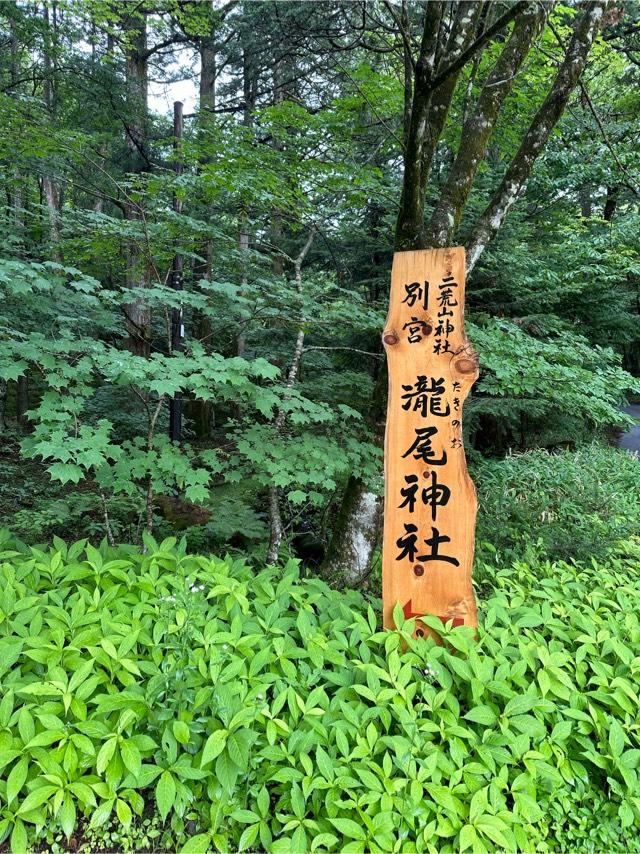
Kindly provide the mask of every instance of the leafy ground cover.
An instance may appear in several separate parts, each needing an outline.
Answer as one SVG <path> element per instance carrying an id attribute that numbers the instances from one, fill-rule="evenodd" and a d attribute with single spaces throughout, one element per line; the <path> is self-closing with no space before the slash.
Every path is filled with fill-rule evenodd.
<path id="1" fill-rule="evenodd" d="M 48 550 L 28 549 L 5 533 L 1 541 L 0 652 L 0 835 L 12 851 L 87 847 L 96 850 L 342 851 L 640 850 L 639 730 L 637 721 L 640 650 L 640 586 L 637 579 L 640 545 L 632 540 L 611 551 L 605 561 L 574 566 L 561 562 L 484 567 L 494 589 L 481 604 L 482 622 L 476 641 L 465 628 L 438 627 L 446 643 L 411 639 L 412 624 L 398 617 L 399 633 L 381 632 L 377 605 L 354 591 L 333 591 L 316 578 L 302 578 L 297 563 L 257 571 L 240 560 L 188 555 L 183 542 L 146 540 L 146 555 L 130 547 L 96 549 L 82 541 L 69 546 L 57 539 Z"/>
<path id="2" fill-rule="evenodd" d="M 483 459 L 476 456 L 471 467 L 478 494 L 479 507 L 477 540 L 489 544 L 503 558 L 513 559 L 527 554 L 544 555 L 550 559 L 589 561 L 593 557 L 604 560 L 612 544 L 618 540 L 640 535 L 640 464 L 633 454 L 596 442 L 570 450 L 551 452 L 541 449 L 510 455 L 503 459 Z"/>

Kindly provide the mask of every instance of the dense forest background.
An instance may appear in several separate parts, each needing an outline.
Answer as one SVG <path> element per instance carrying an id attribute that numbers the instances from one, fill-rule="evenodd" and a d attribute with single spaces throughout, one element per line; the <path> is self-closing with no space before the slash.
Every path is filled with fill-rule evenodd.
<path id="1" fill-rule="evenodd" d="M 185 531 L 190 549 L 241 552 L 269 562 L 292 553 L 331 578 L 344 574 L 353 585 L 369 577 L 377 552 L 385 373 L 381 341 L 393 247 L 463 245 L 469 250 L 468 333 L 481 358 L 481 376 L 465 409 L 465 446 L 480 495 L 479 546 L 508 551 L 525 535 L 553 557 L 590 556 L 613 538 L 638 530 L 638 462 L 606 447 L 626 420 L 619 408 L 640 389 L 639 129 L 640 125 L 640 10 L 636 3 L 230 2 L 50 0 L 0 3 L 1 182 L 0 337 L 0 506 L 4 525 L 30 544 L 58 536 L 122 542 Z M 173 117 L 172 100 L 186 104 Z"/>
<path id="2" fill-rule="evenodd" d="M 351 2 L 136 0 L 0 0 L 0 680 L 0 850 L 89 852 L 428 852 L 640 852 L 640 583 L 640 460 L 616 444 L 640 398 L 640 6 L 637 2 L 490 0 L 355 0 Z M 379 545 L 387 374 L 381 339 L 394 251 L 459 245 L 467 251 L 467 331 L 482 369 L 464 408 L 464 445 L 479 499 L 474 579 L 478 628 L 421 615 L 440 642 L 417 627 L 410 602 L 394 607 L 395 630 L 381 629 Z"/>

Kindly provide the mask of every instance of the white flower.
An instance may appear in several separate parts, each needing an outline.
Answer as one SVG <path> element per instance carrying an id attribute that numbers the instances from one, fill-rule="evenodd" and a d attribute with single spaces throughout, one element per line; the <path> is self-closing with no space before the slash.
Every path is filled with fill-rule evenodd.
<path id="1" fill-rule="evenodd" d="M 432 679 L 437 675 L 437 671 L 431 664 L 427 664 L 423 671 L 423 675 L 428 679 Z"/>

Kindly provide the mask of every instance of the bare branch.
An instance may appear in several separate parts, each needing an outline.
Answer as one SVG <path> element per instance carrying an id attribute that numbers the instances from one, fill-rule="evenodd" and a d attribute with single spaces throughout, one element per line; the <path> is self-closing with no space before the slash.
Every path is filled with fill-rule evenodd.
<path id="1" fill-rule="evenodd" d="M 602 138 L 610 152 L 616 164 L 629 183 L 625 183 L 625 186 L 632 191 L 634 195 L 639 196 L 640 192 L 636 186 L 634 186 L 633 179 L 629 174 L 627 169 L 621 162 L 608 136 L 603 123 L 594 105 L 583 80 L 581 78 L 578 84 L 585 101 L 601 133 Z M 562 41 L 561 37 L 553 23 L 549 22 L 550 29 L 557 41 L 562 45 Z"/>
<path id="2" fill-rule="evenodd" d="M 405 52 L 414 70 L 415 70 L 415 62 L 413 58 L 413 48 L 410 37 L 410 33 L 405 26 L 405 24 L 394 8 L 392 4 L 389 0 L 384 0 L 384 7 L 388 10 L 394 21 L 402 38 Z"/>
<path id="3" fill-rule="evenodd" d="M 448 76 L 446 81 L 433 92 L 430 104 L 425 143 L 423 148 L 420 178 L 424 194 L 437 146 L 443 131 L 459 78 L 459 72 L 457 71 Z M 461 0 L 457 6 L 457 12 L 442 61 L 448 64 L 464 50 L 470 42 L 478 25 L 489 5 L 488 0 L 477 3 L 472 0 Z M 477 52 L 476 57 L 481 55 Z"/>
<path id="4" fill-rule="evenodd" d="M 601 133 L 602 137 L 616 164 L 622 173 L 627 179 L 624 185 L 637 196 L 640 196 L 640 192 L 637 187 L 633 183 L 633 178 L 629 175 L 628 171 L 619 158 L 608 136 L 602 121 L 595 107 L 583 82 L 579 80 L 579 86 L 591 113 L 597 124 Z"/>

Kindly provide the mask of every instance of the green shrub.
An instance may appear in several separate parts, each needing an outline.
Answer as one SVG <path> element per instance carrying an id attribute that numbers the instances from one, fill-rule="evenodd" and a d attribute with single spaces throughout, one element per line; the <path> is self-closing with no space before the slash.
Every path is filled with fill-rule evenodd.
<path id="1" fill-rule="evenodd" d="M 572 451 L 550 452 L 538 450 L 494 460 L 480 461 L 473 466 L 472 474 L 477 487 L 479 508 L 477 537 L 480 542 L 488 542 L 505 557 L 521 556 L 527 545 L 533 544 L 535 552 L 551 559 L 589 561 L 593 556 L 601 560 L 617 540 L 640 535 L 640 461 L 628 452 L 595 444 Z"/>
<path id="2" fill-rule="evenodd" d="M 59 833 L 93 845 L 99 832 L 121 825 L 123 839 L 143 840 L 154 850 L 304 852 L 550 850 L 583 848 L 640 850 L 636 837 L 640 822 L 638 684 L 640 665 L 640 588 L 636 577 L 640 548 L 632 543 L 605 565 L 548 564 L 540 581 L 523 562 L 493 571 L 495 590 L 483 604 L 482 626 L 475 641 L 469 629 L 439 627 L 446 643 L 411 639 L 411 621 L 398 632 L 380 631 L 378 613 L 356 592 L 331 590 L 317 579 L 300 579 L 296 563 L 259 572 L 237 560 L 185 555 L 184 543 L 146 541 L 147 554 L 56 541 L 48 551 L 27 550 L 6 535 L 0 542 L 0 836 L 17 853 L 32 845 L 50 845 Z"/>

